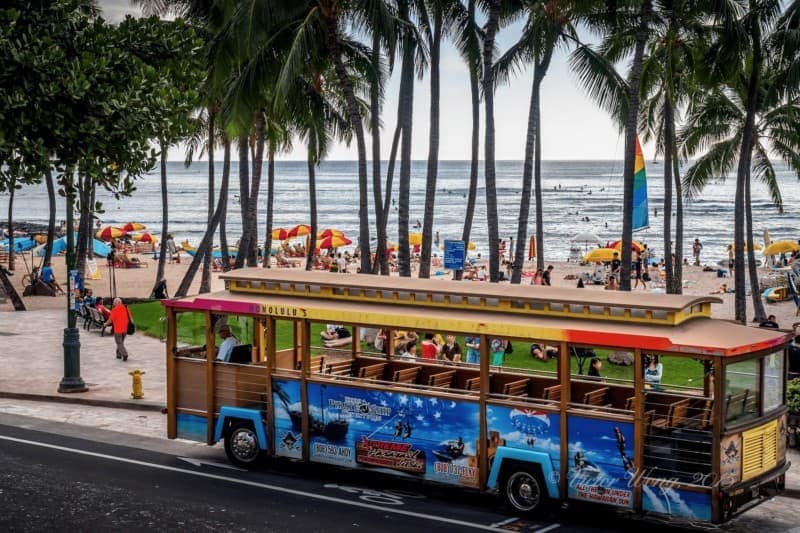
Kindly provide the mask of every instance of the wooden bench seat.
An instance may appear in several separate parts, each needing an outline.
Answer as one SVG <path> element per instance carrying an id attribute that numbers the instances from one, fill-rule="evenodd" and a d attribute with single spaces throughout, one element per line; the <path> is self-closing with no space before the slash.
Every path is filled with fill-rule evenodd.
<path id="1" fill-rule="evenodd" d="M 353 360 L 345 360 L 341 361 L 337 361 L 326 365 L 326 372 L 327 374 L 343 376 L 348 376 L 352 375 L 353 367 Z"/>
<path id="2" fill-rule="evenodd" d="M 693 401 L 683 426 L 691 429 L 706 430 L 711 426 L 712 400 L 710 399 L 701 399 Z"/>
<path id="3" fill-rule="evenodd" d="M 392 377 L 392 382 L 403 383 L 415 383 L 415 382 L 420 371 L 420 367 L 412 367 L 408 368 L 394 371 Z"/>
<path id="4" fill-rule="evenodd" d="M 671 429 L 680 425 L 685 419 L 690 403 L 690 399 L 686 398 L 669 404 L 666 416 L 657 414 L 654 417 L 651 424 L 653 428 L 662 429 Z"/>
<path id="5" fill-rule="evenodd" d="M 608 406 L 606 399 L 607 395 L 608 395 L 609 387 L 603 387 L 598 389 L 588 392 L 583 395 L 583 403 L 587 405 L 596 406 Z"/>
<path id="6" fill-rule="evenodd" d="M 528 389 L 529 379 L 525 378 L 503 384 L 503 394 L 510 396 L 528 396 L 527 387 Z"/>
<path id="7" fill-rule="evenodd" d="M 309 366 L 310 372 L 323 373 L 325 370 L 325 355 L 320 355 L 318 356 L 313 356 L 310 358 L 310 362 Z M 298 360 L 296 364 L 296 370 L 301 370 L 302 366 L 302 361 Z"/>
<path id="8" fill-rule="evenodd" d="M 454 377 L 456 373 L 456 370 L 451 370 L 429 375 L 427 383 L 430 386 L 444 388 L 450 388 Z"/>
<path id="9" fill-rule="evenodd" d="M 371 364 L 373 365 L 364 366 L 360 368 L 358 373 L 358 377 L 366 379 L 375 380 L 383 378 L 384 370 L 386 366 L 386 363 Z"/>
<path id="10" fill-rule="evenodd" d="M 561 397 L 561 385 L 554 385 L 544 389 L 542 397 L 546 400 L 556 401 L 560 401 Z"/>
<path id="11" fill-rule="evenodd" d="M 463 389 L 469 391 L 476 391 L 480 390 L 480 383 L 481 381 L 479 376 L 477 377 L 467 378 L 464 383 Z"/>

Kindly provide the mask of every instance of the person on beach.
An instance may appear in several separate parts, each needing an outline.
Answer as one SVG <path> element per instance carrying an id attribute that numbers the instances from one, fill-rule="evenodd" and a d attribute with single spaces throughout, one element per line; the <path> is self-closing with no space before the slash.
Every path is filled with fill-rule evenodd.
<path id="1" fill-rule="evenodd" d="M 619 258 L 619 253 L 614 251 L 613 256 L 611 263 L 611 274 L 615 277 L 619 276 L 620 271 L 621 267 L 621 261 Z"/>
<path id="2" fill-rule="evenodd" d="M 112 326 L 116 348 L 116 358 L 126 362 L 128 358 L 128 353 L 124 345 L 124 341 L 128 331 L 128 326 L 131 319 L 130 312 L 123 302 L 121 298 L 118 297 L 114 299 L 112 309 L 108 318 L 104 324 L 104 327 Z"/>
<path id="3" fill-rule="evenodd" d="M 699 239 L 695 238 L 692 248 L 695 266 L 700 266 L 700 254 L 703 246 Z"/>
<path id="4" fill-rule="evenodd" d="M 551 278 L 552 272 L 554 268 L 553 265 L 549 265 L 542 275 L 542 284 L 547 286 L 551 286 Z"/>
<path id="5" fill-rule="evenodd" d="M 634 289 L 638 287 L 640 281 L 645 291 L 647 288 L 646 282 L 643 275 L 643 268 L 642 270 L 643 263 L 641 255 L 637 252 L 634 251 L 634 260 L 635 280 Z"/>
<path id="6" fill-rule="evenodd" d="M 532 286 L 533 285 L 542 285 L 543 283 L 543 278 L 544 274 L 542 269 L 540 268 L 538 269 L 537 269 L 531 281 Z"/>
<path id="7" fill-rule="evenodd" d="M 767 328 L 778 329 L 779 327 L 778 322 L 777 324 L 775 315 L 769 315 L 767 319 L 763 321 L 759 324 L 759 327 L 763 328 Z"/>
<path id="8" fill-rule="evenodd" d="M 616 277 L 614 275 L 610 275 L 604 288 L 606 290 L 618 290 L 618 286 Z"/>
<path id="9" fill-rule="evenodd" d="M 732 244 L 729 244 L 727 248 L 728 256 L 728 267 L 730 271 L 733 271 L 734 267 L 734 248 Z"/>
<path id="10" fill-rule="evenodd" d="M 180 264 L 180 255 L 174 240 L 174 236 L 170 232 L 167 236 L 166 244 L 168 255 L 168 264 L 172 264 L 174 262 Z"/>

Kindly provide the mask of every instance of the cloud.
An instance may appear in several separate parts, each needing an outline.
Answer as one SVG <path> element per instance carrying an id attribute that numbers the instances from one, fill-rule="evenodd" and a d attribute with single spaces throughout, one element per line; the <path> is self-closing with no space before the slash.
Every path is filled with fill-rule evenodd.
<path id="1" fill-rule="evenodd" d="M 97 4 L 101 10 L 104 18 L 110 22 L 120 22 L 126 15 L 141 16 L 142 14 L 142 9 L 138 6 L 134 5 L 130 0 L 98 0 Z"/>

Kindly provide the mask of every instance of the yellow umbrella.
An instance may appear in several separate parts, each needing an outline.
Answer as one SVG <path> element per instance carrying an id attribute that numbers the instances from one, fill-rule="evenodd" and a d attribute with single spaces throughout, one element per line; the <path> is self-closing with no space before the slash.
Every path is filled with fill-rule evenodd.
<path id="1" fill-rule="evenodd" d="M 613 260 L 615 254 L 619 254 L 619 251 L 613 248 L 597 248 L 589 251 L 583 258 L 584 262 L 590 263 L 595 262 L 609 262 Z"/>
<path id="2" fill-rule="evenodd" d="M 96 236 L 99 239 L 108 241 L 109 240 L 121 237 L 126 235 L 126 231 L 116 227 L 106 226 L 97 231 Z"/>
<path id="3" fill-rule="evenodd" d="M 284 228 L 280 227 L 272 230 L 271 234 L 272 240 L 277 240 L 282 241 L 288 239 L 288 230 Z"/>
<path id="4" fill-rule="evenodd" d="M 467 249 L 470 250 L 474 250 L 476 249 L 476 245 L 471 241 L 470 241 L 467 246 Z"/>
<path id="5" fill-rule="evenodd" d="M 754 250 L 760 250 L 763 248 L 761 244 L 757 243 L 754 243 Z M 748 246 L 747 248 L 746 242 L 744 246 L 744 251 L 748 251 Z M 734 243 L 731 243 L 730 246 L 733 247 L 734 247 Z"/>
<path id="6" fill-rule="evenodd" d="M 323 239 L 327 237 L 334 236 L 343 237 L 345 233 L 340 230 L 331 228 L 327 228 L 317 233 L 317 239 L 319 240 Z"/>
<path id="7" fill-rule="evenodd" d="M 422 234 L 420 233 L 409 233 L 408 240 L 409 240 L 409 244 L 413 246 L 416 245 L 421 245 L 422 243 Z"/>
<path id="8" fill-rule="evenodd" d="M 778 255 L 784 253 L 790 253 L 795 252 L 800 250 L 800 245 L 796 242 L 788 240 L 782 240 L 774 242 L 765 248 L 762 252 L 763 255 Z"/>

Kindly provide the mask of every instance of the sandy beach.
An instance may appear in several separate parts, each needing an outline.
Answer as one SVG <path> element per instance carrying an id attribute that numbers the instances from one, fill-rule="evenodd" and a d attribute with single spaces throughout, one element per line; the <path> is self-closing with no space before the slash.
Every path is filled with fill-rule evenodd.
<path id="1" fill-rule="evenodd" d="M 134 254 L 146 267 L 115 270 L 117 293 L 120 297 L 148 298 L 155 280 L 157 263 L 151 254 Z M 715 290 L 724 282 L 731 288 L 734 281 L 730 278 L 718 278 L 716 272 L 704 272 L 701 267 L 690 265 L 683 268 L 685 294 L 706 295 Z M 594 268 L 570 262 L 553 262 L 554 268 L 552 279 L 553 286 L 566 287 L 575 287 L 578 279 L 571 279 L 587 271 L 591 272 Z M 766 303 L 766 313 L 775 315 L 778 323 L 783 328 L 791 328 L 792 324 L 800 321 L 794 304 L 791 300 L 774 304 Z M 165 265 L 165 276 L 170 296 L 179 284 L 191 261 L 191 257 L 182 253 L 182 263 Z M 30 296 L 22 299 L 29 310 L 60 308 L 66 305 L 63 297 Z M 108 270 L 105 259 L 98 259 L 102 280 L 87 280 L 87 286 L 91 287 L 95 295 L 106 296 L 110 294 Z M 714 318 L 734 319 L 734 294 L 717 294 L 724 302 L 711 306 Z M 66 287 L 65 258 L 57 255 L 53 260 L 53 267 L 59 283 Z M 22 259 L 18 256 L 15 274 L 12 279 L 21 295 L 23 290 L 22 278 L 27 272 Z M 225 286 L 216 272 L 212 274 L 212 291 L 222 290 Z M 639 289 L 632 291 L 644 297 L 658 298 L 660 294 L 653 294 L 649 285 L 648 290 Z M 189 294 L 195 294 L 199 291 L 200 275 L 198 271 Z M 0 305 L 0 312 L 13 310 L 10 301 Z M 587 285 L 584 290 L 603 290 L 603 285 Z M 748 296 L 748 316 L 752 316 L 750 301 Z M 768 270 L 760 269 L 760 277 L 767 275 Z M 534 264 L 526 262 L 526 270 L 530 270 Z M 355 271 L 358 265 L 350 264 L 351 271 Z M 449 275 L 443 275 L 439 279 L 449 279 Z M 477 281 L 464 281 L 464 283 L 482 283 Z M 529 283 L 529 278 L 525 278 L 522 283 Z M 30 253 L 26 258 L 30 264 Z"/>

